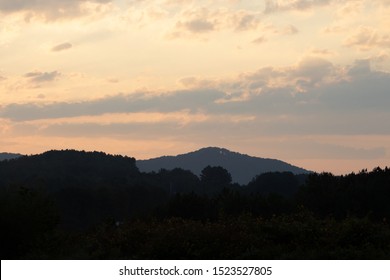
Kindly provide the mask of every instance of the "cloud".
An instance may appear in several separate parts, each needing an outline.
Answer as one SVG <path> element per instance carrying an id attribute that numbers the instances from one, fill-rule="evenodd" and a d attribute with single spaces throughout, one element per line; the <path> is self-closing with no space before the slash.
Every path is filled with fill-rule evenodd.
<path id="1" fill-rule="evenodd" d="M 328 49 L 322 48 L 314 48 L 310 50 L 310 53 L 317 56 L 332 56 L 336 54 L 332 51 Z"/>
<path id="2" fill-rule="evenodd" d="M 296 64 L 286 67 L 266 67 L 254 72 L 241 74 L 235 78 L 217 80 L 188 77 L 182 80 L 182 85 L 187 85 L 192 89 L 155 94 L 141 92 L 130 94 L 121 94 L 93 100 L 67 102 L 11 104 L 0 106 L 0 117 L 15 122 L 77 118 L 84 116 L 102 116 L 108 114 L 116 114 L 153 113 L 170 114 L 183 111 L 192 116 L 200 113 L 210 118 L 201 123 L 191 124 L 195 130 L 208 131 L 214 124 L 209 120 L 218 120 L 218 126 L 226 136 L 229 128 L 241 131 L 249 137 L 251 132 L 258 130 L 258 134 L 271 135 L 339 134 L 344 135 L 360 135 L 367 134 L 390 135 L 390 127 L 382 125 L 390 116 L 388 109 L 390 105 L 390 74 L 371 70 L 369 60 L 358 61 L 347 67 L 337 66 L 324 59 L 315 57 L 306 57 Z M 52 79 L 40 72 L 27 73 L 28 78 Z M 244 120 L 239 127 L 235 124 L 239 120 Z"/>
<path id="3" fill-rule="evenodd" d="M 115 84 L 120 82 L 119 79 L 115 78 L 109 78 L 108 77 L 107 82 Z"/>
<path id="4" fill-rule="evenodd" d="M 261 21 L 260 15 L 256 13 L 245 11 L 240 11 L 236 12 L 231 15 L 231 20 L 232 24 L 234 27 L 235 31 L 240 31 L 255 30 L 258 26 Z"/>
<path id="5" fill-rule="evenodd" d="M 57 71 L 47 72 L 43 72 L 35 71 L 34 72 L 30 72 L 25 74 L 24 77 L 29 78 L 31 82 L 36 83 L 48 82 L 53 81 L 59 76 L 62 75 Z"/>
<path id="6" fill-rule="evenodd" d="M 207 20 L 199 18 L 200 19 L 194 19 L 183 23 L 181 22 L 178 23 L 178 27 L 183 27 L 189 31 L 195 33 L 200 33 L 212 31 L 215 28 L 214 23 L 211 22 Z"/>
<path id="7" fill-rule="evenodd" d="M 338 17 L 344 19 L 347 17 L 354 17 L 358 16 L 362 9 L 364 5 L 363 1 L 345 1 L 345 3 L 344 4 L 342 0 L 341 3 L 340 1 L 341 7 L 337 9 L 336 13 Z"/>
<path id="8" fill-rule="evenodd" d="M 335 34 L 340 33 L 346 30 L 346 28 L 338 25 L 334 25 L 326 27 L 322 30 L 323 33 L 328 34 Z"/>
<path id="9" fill-rule="evenodd" d="M 285 92 L 289 95 L 293 95 L 300 92 L 312 92 L 313 88 L 324 86 L 329 83 L 333 83 L 346 78 L 342 67 L 336 66 L 327 60 L 320 57 L 312 56 L 308 56 L 300 60 L 297 64 L 285 67 L 264 67 L 255 72 L 243 74 L 238 80 L 231 83 L 232 84 L 226 83 L 224 89 L 229 92 L 239 91 L 244 92 L 249 92 L 254 96 L 264 96 L 268 93 L 279 89 L 281 93 Z"/>
<path id="10" fill-rule="evenodd" d="M 310 9 L 317 6 L 323 6 L 328 4 L 333 0 L 266 0 L 265 5 L 264 13 L 269 14 L 293 10 L 298 10 L 302 11 Z"/>
<path id="11" fill-rule="evenodd" d="M 299 31 L 297 27 L 291 24 L 287 25 L 281 25 L 279 26 L 272 23 L 265 24 L 267 25 L 262 26 L 262 31 L 266 33 L 268 33 L 272 35 L 293 35 L 299 33 Z"/>
<path id="12" fill-rule="evenodd" d="M 180 91 L 153 96 L 146 93 L 138 93 L 127 95 L 118 95 L 90 101 L 83 101 L 71 103 L 61 102 L 44 105 L 32 103 L 22 104 L 11 104 L 0 109 L 0 117 L 9 118 L 16 121 L 72 117 L 94 115 L 99 115 L 111 113 L 152 112 L 172 112 L 184 110 L 189 110 L 195 112 L 209 106 L 217 100 L 225 96 L 222 92 L 215 90 L 194 90 L 192 91 Z"/>
<path id="13" fill-rule="evenodd" d="M 178 82 L 183 85 L 187 88 L 212 88 L 216 87 L 217 83 L 213 80 L 209 79 L 202 79 L 195 77 L 191 76 L 189 77 L 185 77 L 180 79 Z"/>
<path id="14" fill-rule="evenodd" d="M 359 113 L 367 118 L 372 118 L 372 116 L 376 116 L 379 120 L 388 117 L 385 108 L 390 106 L 390 96 L 388 89 L 390 86 L 390 74 L 383 72 L 376 72 L 371 70 L 369 60 L 357 60 L 348 70 L 348 74 L 350 81 L 332 85 L 327 88 L 327 92 L 322 94 L 321 100 L 326 107 L 335 112 L 348 114 L 349 113 Z M 374 115 L 368 116 L 370 111 Z M 380 123 L 376 123 L 375 126 L 380 126 Z"/>
<path id="15" fill-rule="evenodd" d="M 236 10 L 224 8 L 215 9 L 203 7 L 204 8 L 193 8 L 185 10 L 178 14 L 174 29 L 168 34 L 168 38 L 175 38 L 213 32 L 223 30 L 231 30 L 237 32 L 242 32 L 250 30 L 255 30 L 259 25 L 261 21 L 261 13 L 245 10 Z"/>
<path id="16" fill-rule="evenodd" d="M 308 57 L 302 60 L 301 60 L 297 67 L 293 72 L 293 76 L 304 79 L 313 85 L 324 80 L 327 77 L 331 77 L 334 69 L 332 63 L 324 59 L 316 57 Z"/>
<path id="17" fill-rule="evenodd" d="M 0 0 L 0 12 L 6 14 L 20 12 L 24 12 L 28 13 L 28 17 L 36 15 L 41 15 L 50 20 L 62 18 L 66 18 L 79 16 L 84 14 L 88 10 L 87 5 L 98 5 L 107 4 L 112 2 L 112 0 L 65 0 L 67 1 L 59 0 L 20 0 L 14 1 L 4 0 Z"/>
<path id="18" fill-rule="evenodd" d="M 206 8 L 200 8 L 202 9 L 187 10 L 183 12 L 179 15 L 179 19 L 177 21 L 173 30 L 168 34 L 167 38 L 177 38 L 185 36 L 189 36 L 198 34 L 207 33 L 217 29 L 217 24 L 216 19 L 217 15 L 213 12 Z"/>
<path id="19" fill-rule="evenodd" d="M 151 140 L 163 137 L 167 137 L 170 135 L 180 133 L 180 126 L 172 122 L 160 122 L 158 123 L 114 123 L 108 124 L 90 123 L 72 124 L 66 123 L 49 125 L 39 130 L 41 134 L 50 136 L 73 137 L 92 137 L 96 138 L 103 137 L 130 137 L 133 139 Z M 27 126 L 23 125 L 18 130 L 25 130 Z M 38 128 L 31 125 L 30 130 L 35 130 Z"/>
<path id="20" fill-rule="evenodd" d="M 65 50 L 72 48 L 72 44 L 68 42 L 65 43 L 63 43 L 55 46 L 50 50 L 53 52 L 57 52 Z"/>
<path id="21" fill-rule="evenodd" d="M 213 113 L 223 113 L 240 114 L 244 113 L 253 114 L 266 114 L 271 117 L 280 114 L 285 114 L 296 116 L 310 115 L 311 121 L 322 118 L 327 119 L 331 116 L 336 115 L 334 122 L 339 123 L 332 128 L 331 124 L 324 123 L 314 130 L 319 133 L 322 128 L 331 131 L 350 131 L 354 133 L 360 131 L 384 131 L 372 116 L 382 119 L 388 117 L 386 106 L 390 106 L 390 95 L 386 88 L 390 88 L 390 75 L 384 72 L 372 71 L 370 67 L 370 61 L 357 61 L 347 68 L 335 65 L 324 59 L 316 57 L 306 57 L 294 66 L 286 67 L 265 67 L 255 72 L 242 74 L 236 79 L 215 81 L 214 85 L 225 92 L 226 96 L 222 98 L 212 107 Z M 197 84 L 202 85 L 204 81 L 193 78 L 190 87 L 195 88 Z M 351 127 L 347 126 L 349 122 L 343 123 L 336 118 L 346 119 L 345 116 L 350 116 Z M 364 111 L 363 115 L 372 113 L 371 117 L 366 116 L 367 121 L 357 116 Z M 357 126 L 358 119 L 368 126 Z M 309 127 L 313 130 L 314 124 L 303 127 Z M 285 129 L 290 130 L 287 125 Z"/>
<path id="22" fill-rule="evenodd" d="M 353 65 L 352 65 L 348 71 L 348 72 L 351 77 L 358 78 L 371 75 L 372 73 L 370 60 L 366 59 L 361 59 L 363 60 L 356 60 Z"/>
<path id="23" fill-rule="evenodd" d="M 127 94 L 119 94 L 98 99 L 49 103 L 45 100 L 16 104 L 0 105 L 0 133 L 3 125 L 4 134 L 18 141 L 35 136 L 48 142 L 56 143 L 55 138 L 66 142 L 84 139 L 86 144 L 101 149 L 106 149 L 104 145 L 96 146 L 96 139 L 121 142 L 125 147 L 130 141 L 170 141 L 183 145 L 228 145 L 232 143 L 238 147 L 252 145 L 255 151 L 262 151 L 268 156 L 283 158 L 312 159 L 384 160 L 388 160 L 389 148 L 390 126 L 386 125 L 390 117 L 390 93 L 390 73 L 373 70 L 370 65 L 370 60 L 358 60 L 347 66 L 339 66 L 325 59 L 316 57 L 305 57 L 295 64 L 282 67 L 264 67 L 253 72 L 243 73 L 232 78 L 218 79 L 192 77 L 182 78 L 182 86 L 187 85 L 191 89 L 159 93 L 138 92 Z M 26 74 L 28 79 L 44 76 L 42 72 L 31 72 Z"/>
<path id="24" fill-rule="evenodd" d="M 378 34 L 377 30 L 370 27 L 364 26 L 360 26 L 355 32 L 344 41 L 344 45 L 350 47 L 355 47 L 362 51 L 367 51 L 373 48 L 377 47 L 381 47 L 390 48 L 390 35 L 384 35 Z"/>
<path id="25" fill-rule="evenodd" d="M 265 37 L 263 36 L 259 36 L 261 37 L 258 37 L 252 41 L 252 43 L 257 44 L 261 44 L 267 41 Z"/>

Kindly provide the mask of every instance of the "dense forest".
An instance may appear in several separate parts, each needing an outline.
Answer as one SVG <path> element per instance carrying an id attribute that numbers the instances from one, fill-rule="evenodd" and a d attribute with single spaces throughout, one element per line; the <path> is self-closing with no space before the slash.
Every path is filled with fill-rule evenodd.
<path id="1" fill-rule="evenodd" d="M 162 170 L 155 172 L 139 172 L 134 158 L 109 155 L 100 152 L 66 151 L 51 151 L 38 155 L 20 157 L 16 159 L 0 161 L 0 189 L 1 259 L 390 259 L 390 168 L 377 168 L 341 176 L 336 176 L 329 173 L 295 175 L 289 172 L 270 172 L 257 175 L 246 185 L 233 184 L 231 174 L 221 166 L 205 166 L 199 177 L 184 169 Z"/>

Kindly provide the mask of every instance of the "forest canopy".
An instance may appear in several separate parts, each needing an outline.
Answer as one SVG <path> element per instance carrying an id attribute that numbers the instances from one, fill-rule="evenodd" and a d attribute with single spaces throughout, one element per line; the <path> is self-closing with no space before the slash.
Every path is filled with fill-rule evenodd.
<path id="1" fill-rule="evenodd" d="M 209 259 L 321 259 L 358 258 L 373 259 L 390 257 L 390 227 L 388 221 L 390 217 L 390 168 L 382 168 L 339 176 L 328 173 L 316 173 L 295 175 L 290 172 L 271 172 L 259 174 L 244 186 L 233 182 L 230 173 L 221 166 L 205 166 L 199 177 L 190 171 L 177 168 L 170 170 L 162 169 L 157 172 L 139 172 L 134 158 L 110 155 L 104 153 L 65 150 L 47 152 L 40 155 L 20 157 L 16 159 L 0 161 L 0 211 L 2 259 L 30 258 L 35 259 Z"/>

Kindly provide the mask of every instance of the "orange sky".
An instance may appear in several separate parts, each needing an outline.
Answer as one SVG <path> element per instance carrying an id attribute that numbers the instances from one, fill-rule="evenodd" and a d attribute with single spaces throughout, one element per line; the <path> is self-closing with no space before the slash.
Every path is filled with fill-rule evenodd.
<path id="1" fill-rule="evenodd" d="M 73 148 L 129 155 L 141 159 L 168 154 L 174 155 L 207 146 L 218 146 L 260 157 L 276 158 L 316 171 L 329 171 L 339 174 L 362 169 L 390 165 L 390 48 L 390 0 L 307 0 L 249 1 L 229 0 L 203 1 L 179 0 L 68 0 L 14 1 L 0 0 L 0 151 L 30 154 L 53 149 Z"/>

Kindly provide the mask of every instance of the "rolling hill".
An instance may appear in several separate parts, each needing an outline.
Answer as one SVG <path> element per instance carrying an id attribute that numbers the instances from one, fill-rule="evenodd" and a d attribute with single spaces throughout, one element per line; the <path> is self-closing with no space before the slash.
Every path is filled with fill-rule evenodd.
<path id="1" fill-rule="evenodd" d="M 181 168 L 192 172 L 197 175 L 199 175 L 204 167 L 209 166 L 221 166 L 229 171 L 232 176 L 233 182 L 236 182 L 240 184 L 246 184 L 257 175 L 268 172 L 291 172 L 295 174 L 303 174 L 310 173 L 310 171 L 300 168 L 279 160 L 273 159 L 255 157 L 230 151 L 224 148 L 212 147 L 208 147 L 192 152 L 175 156 L 166 156 L 144 160 L 137 160 L 136 163 L 141 172 L 146 172 L 157 171 L 161 169 L 165 169 L 170 170 L 176 168 Z"/>

